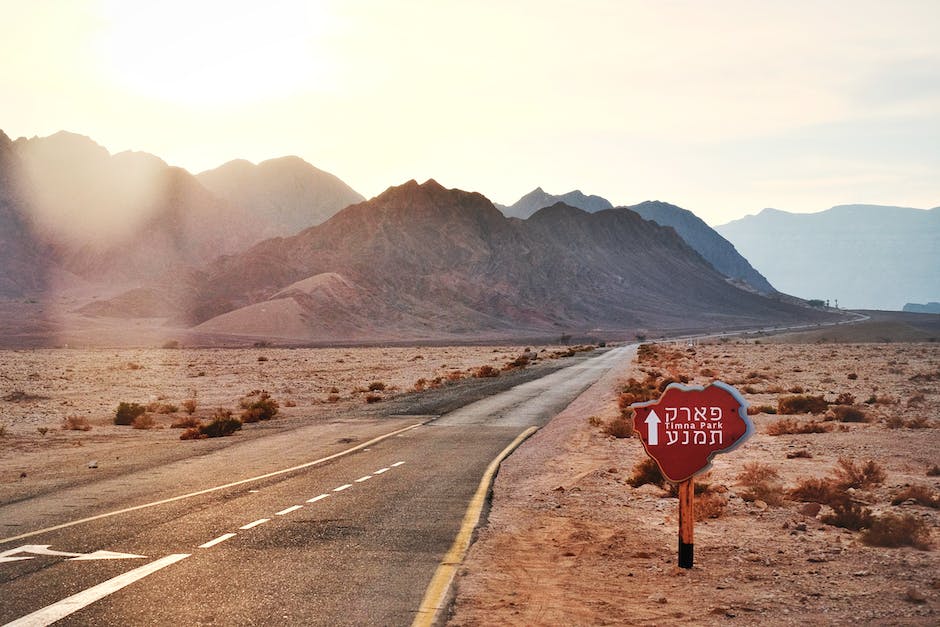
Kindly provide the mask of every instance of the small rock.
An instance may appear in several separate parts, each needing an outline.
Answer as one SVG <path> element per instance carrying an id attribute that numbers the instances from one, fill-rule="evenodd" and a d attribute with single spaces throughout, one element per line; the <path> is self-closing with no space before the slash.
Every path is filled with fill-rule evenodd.
<path id="1" fill-rule="evenodd" d="M 758 499 L 753 502 L 753 506 L 758 509 L 762 511 L 764 511 L 768 509 L 768 505 L 765 501 Z"/>
<path id="2" fill-rule="evenodd" d="M 92 469 L 98 468 L 98 461 L 96 460 L 92 460 L 87 463 L 87 468 Z"/>
<path id="3" fill-rule="evenodd" d="M 861 571 L 857 571 L 852 574 L 855 577 L 864 577 L 869 576 L 872 574 L 868 571 L 863 571 L 865 570 Z"/>
<path id="4" fill-rule="evenodd" d="M 812 555 L 806 559 L 807 561 L 813 563 L 824 563 L 829 561 L 827 557 L 820 555 Z"/>
<path id="5" fill-rule="evenodd" d="M 917 604 L 921 604 L 926 603 L 927 600 L 925 595 L 918 590 L 914 588 L 908 588 L 905 595 L 905 599 L 910 602 Z"/>
<path id="6" fill-rule="evenodd" d="M 807 531 L 807 524 L 802 522 L 795 525 L 795 530 L 804 532 Z"/>
<path id="7" fill-rule="evenodd" d="M 24 471 L 25 472 L 21 472 L 19 476 L 21 477 L 19 478 L 25 478 L 27 477 L 27 473 Z"/>
<path id="8" fill-rule="evenodd" d="M 553 489 L 553 491 L 558 492 L 564 492 L 565 490 L 566 489 L 562 486 L 557 486 L 557 487 Z"/>
<path id="9" fill-rule="evenodd" d="M 815 518 L 819 513 L 822 507 L 820 503 L 806 503 L 800 508 L 799 513 L 803 515 L 808 517 Z"/>

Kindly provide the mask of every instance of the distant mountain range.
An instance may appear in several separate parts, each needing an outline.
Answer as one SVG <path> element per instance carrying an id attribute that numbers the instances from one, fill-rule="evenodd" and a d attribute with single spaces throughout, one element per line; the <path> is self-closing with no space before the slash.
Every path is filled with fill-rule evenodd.
<path id="1" fill-rule="evenodd" d="M 842 205 L 818 213 L 797 214 L 771 209 L 716 227 L 717 231 L 733 243 L 738 250 L 780 290 L 803 298 L 827 300 L 844 308 L 899 310 L 908 302 L 940 301 L 940 208 L 925 210 L 901 207 L 869 205 Z"/>
<path id="2" fill-rule="evenodd" d="M 668 203 L 657 201 L 647 201 L 640 204 L 626 207 L 641 215 L 644 219 L 651 220 L 663 226 L 671 227 L 695 250 L 722 274 L 764 294 L 772 294 L 777 290 L 736 250 L 734 246 L 690 211 Z M 540 186 L 510 206 L 495 205 L 508 217 L 528 218 L 539 209 L 561 202 L 591 213 L 613 208 L 612 202 L 599 196 L 584 194 L 578 190 L 559 195 L 547 194 Z"/>
<path id="3" fill-rule="evenodd" d="M 721 327 L 826 318 L 824 314 L 738 288 L 706 262 L 673 231 L 645 220 L 629 209 L 611 209 L 591 214 L 560 203 L 541 210 L 524 222 L 505 218 L 482 194 L 446 189 L 432 180 L 420 185 L 414 181 L 392 188 L 372 200 L 348 207 L 326 222 L 291 237 L 265 241 L 240 254 L 223 257 L 203 269 L 195 280 L 182 280 L 135 294 L 147 302 L 191 303 L 180 315 L 198 333 L 227 336 L 288 338 L 303 341 L 415 339 L 553 335 L 569 331 L 594 333 L 655 328 Z"/>
<path id="4" fill-rule="evenodd" d="M 599 196 L 583 194 L 579 189 L 560 195 L 553 195 L 545 192 L 540 186 L 522 197 L 516 202 L 510 206 L 496 205 L 506 217 L 514 217 L 526 220 L 540 209 L 554 205 L 560 202 L 583 210 L 590 213 L 614 207 L 608 200 Z"/>
<path id="5" fill-rule="evenodd" d="M 829 319 L 830 314 L 812 309 L 771 289 L 725 241 L 685 210 L 663 203 L 645 203 L 634 208 L 612 208 L 607 200 L 574 192 L 555 198 L 538 189 L 516 204 L 520 216 L 542 202 L 552 202 L 522 219 L 506 217 L 483 195 L 411 181 L 366 201 L 342 181 L 293 156 L 257 164 L 237 160 L 195 176 L 146 153 L 128 152 L 113 155 L 89 138 L 64 132 L 45 138 L 11 140 L 0 131 L 0 298 L 0 325 L 5 345 L 15 345 L 16 334 L 29 334 L 28 345 L 41 345 L 43 336 L 71 325 L 86 331 L 58 336 L 78 342 L 106 342 L 119 330 L 132 340 L 146 327 L 157 337 L 183 332 L 224 342 L 274 337 L 303 342 L 462 340 L 556 336 L 569 333 L 621 336 L 640 332 L 747 326 Z M 17 324 L 34 315 L 34 324 Z"/>
<path id="6" fill-rule="evenodd" d="M 231 163 L 196 177 L 148 153 L 126 152 L 113 155 L 87 137 L 61 131 L 49 137 L 11 140 L 5 134 L 0 137 L 2 192 L 8 206 L 15 205 L 19 221 L 30 224 L 34 247 L 39 241 L 55 253 L 43 263 L 92 281 L 137 283 L 182 266 L 200 266 L 221 254 L 234 253 L 271 236 L 291 234 L 321 221 L 351 203 L 362 201 L 362 197 L 336 178 L 295 157 L 269 161 L 256 166 L 244 161 Z M 0 283 L 30 284 L 20 271 L 7 264 L 0 270 Z M 26 241 L 9 231 L 9 240 Z"/>

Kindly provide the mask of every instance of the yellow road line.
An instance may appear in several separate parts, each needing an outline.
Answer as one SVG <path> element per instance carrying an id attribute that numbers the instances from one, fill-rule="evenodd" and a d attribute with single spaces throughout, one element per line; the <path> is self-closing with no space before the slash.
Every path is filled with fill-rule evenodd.
<path id="1" fill-rule="evenodd" d="M 462 563 L 470 544 L 472 534 L 478 523 L 493 478 L 501 462 L 526 439 L 539 429 L 533 426 L 525 430 L 511 443 L 489 464 L 466 511 L 459 531 L 452 545 L 440 564 L 427 588 L 411 627 L 430 627 L 445 604 L 449 590 L 458 566 Z"/>

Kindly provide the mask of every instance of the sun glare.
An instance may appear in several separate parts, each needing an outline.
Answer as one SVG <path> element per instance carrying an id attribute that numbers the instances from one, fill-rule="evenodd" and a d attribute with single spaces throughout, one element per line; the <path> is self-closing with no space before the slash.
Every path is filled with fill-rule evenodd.
<path id="1" fill-rule="evenodd" d="M 115 1 L 105 4 L 105 34 L 99 51 L 119 88 L 135 92 L 143 96 L 185 106 L 236 107 L 304 92 L 328 89 L 328 65 L 325 61 L 322 40 L 328 29 L 329 15 L 325 3 L 297 0 L 256 3 L 175 0 L 157 3 Z"/>

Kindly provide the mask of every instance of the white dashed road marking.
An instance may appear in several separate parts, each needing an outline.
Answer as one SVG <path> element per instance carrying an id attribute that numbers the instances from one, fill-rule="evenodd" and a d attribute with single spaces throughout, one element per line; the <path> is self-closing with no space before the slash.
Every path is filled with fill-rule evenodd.
<path id="1" fill-rule="evenodd" d="M 361 483 L 366 481 L 372 478 L 372 476 L 370 475 L 366 475 L 355 480 L 355 483 Z"/>
<path id="2" fill-rule="evenodd" d="M 387 466 L 377 470 L 372 474 L 376 475 L 380 475 L 390 470 Z"/>
<path id="3" fill-rule="evenodd" d="M 295 505 L 284 509 L 276 513 L 276 515 L 281 516 L 288 514 L 297 510 L 302 509 L 303 505 Z"/>
<path id="4" fill-rule="evenodd" d="M 244 530 L 248 530 L 270 521 L 270 519 L 264 518 L 257 520 L 242 526 L 238 529 Z"/>
<path id="5" fill-rule="evenodd" d="M 391 467 L 398 467 L 404 464 L 406 462 L 402 461 L 399 461 L 392 464 L 391 463 Z"/>
<path id="6" fill-rule="evenodd" d="M 350 484 L 344 484 L 333 489 L 334 492 L 339 492 L 349 488 L 353 486 Z"/>
<path id="7" fill-rule="evenodd" d="M 307 500 L 307 503 L 313 503 L 324 499 L 328 497 L 330 495 L 326 494 L 321 494 L 319 495 Z"/>
<path id="8" fill-rule="evenodd" d="M 235 533 L 226 533 L 210 541 L 203 544 L 198 547 L 204 549 L 210 548 L 235 536 Z"/>

